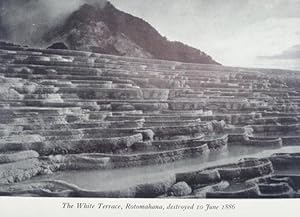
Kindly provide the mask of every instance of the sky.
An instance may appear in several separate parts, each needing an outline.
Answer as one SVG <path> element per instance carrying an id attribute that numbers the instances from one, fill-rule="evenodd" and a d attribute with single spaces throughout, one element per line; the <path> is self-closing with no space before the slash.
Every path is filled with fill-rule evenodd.
<path id="1" fill-rule="evenodd" d="M 157 29 L 160 33 L 169 39 L 183 42 L 198 48 L 205 52 L 224 65 L 241 66 L 268 67 L 300 69 L 300 59 L 299 55 L 280 58 L 281 54 L 290 50 L 296 49 L 300 50 L 300 34 L 300 0 L 174 0 L 110 0 L 116 7 L 127 12 L 144 19 Z M 278 58 L 271 58 L 275 56 Z"/>
<path id="2" fill-rule="evenodd" d="M 79 9 L 80 6 L 85 3 L 93 3 L 97 2 L 99 6 L 104 6 L 107 0 L 0 0 L 0 24 L 4 26 L 9 27 L 9 33 L 7 37 L 12 41 L 23 44 L 30 45 L 35 45 L 40 38 L 49 30 L 49 27 L 57 25 L 61 23 L 73 12 Z M 0 37 L 4 37 L 2 33 L 4 33 L 0 31 Z"/>
<path id="3" fill-rule="evenodd" d="M 237 66 L 266 67 L 296 69 L 300 70 L 300 0 L 110 0 L 117 8 L 145 20 L 170 40 L 180 41 L 197 48 L 205 52 L 224 65 Z M 42 31 L 31 33 L 32 29 L 40 27 L 37 23 L 42 23 L 45 27 L 50 23 L 58 23 L 84 3 L 99 2 L 104 4 L 105 0 L 0 0 L 0 12 L 5 15 L 0 22 L 12 26 L 16 26 L 11 38 L 17 41 L 23 40 L 24 44 L 28 43 L 28 38 L 23 36 L 30 35 L 30 42 L 35 34 L 36 39 L 40 38 L 38 34 L 42 35 Z M 23 3 L 27 3 L 26 8 Z"/>

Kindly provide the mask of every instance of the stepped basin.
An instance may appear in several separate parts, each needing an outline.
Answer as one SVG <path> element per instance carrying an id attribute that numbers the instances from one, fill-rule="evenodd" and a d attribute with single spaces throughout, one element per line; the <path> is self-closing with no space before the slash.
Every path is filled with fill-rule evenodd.
<path id="1" fill-rule="evenodd" d="M 216 65 L 206 65 L 108 55 L 88 52 L 23 47 L 9 43 L 0 43 L 0 195 L 87 197 L 153 197 L 168 198 L 243 197 L 266 198 L 299 196 L 299 172 L 298 163 L 300 120 L 300 107 L 299 73 L 286 70 L 249 69 Z"/>
<path id="2" fill-rule="evenodd" d="M 240 148 L 234 151 L 225 153 L 221 152 L 217 153 L 215 152 L 210 155 L 208 159 L 196 158 L 184 160 L 180 160 L 175 162 L 161 165 L 155 165 L 132 168 L 128 168 L 109 170 L 104 170 L 79 171 L 57 172 L 52 175 L 34 178 L 33 180 L 62 180 L 79 186 L 82 188 L 92 190 L 118 190 L 134 186 L 134 185 L 139 184 L 162 180 L 176 173 L 184 172 L 194 170 L 200 170 L 209 167 L 216 167 L 219 165 L 236 162 L 243 157 L 265 157 L 269 156 L 273 153 L 280 152 L 288 153 L 299 152 L 300 148 L 296 147 L 286 147 L 278 149 L 270 150 L 266 151 L 262 148 L 255 148 L 251 150 L 248 149 L 243 151 L 240 156 L 236 153 L 243 148 Z M 99 178 L 104 181 L 99 182 Z"/>

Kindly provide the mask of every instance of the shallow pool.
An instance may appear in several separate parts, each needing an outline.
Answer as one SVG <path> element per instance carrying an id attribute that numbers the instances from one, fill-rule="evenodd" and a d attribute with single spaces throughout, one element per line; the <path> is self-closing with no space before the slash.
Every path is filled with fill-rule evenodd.
<path id="1" fill-rule="evenodd" d="M 137 184 L 153 182 L 162 180 L 175 173 L 197 170 L 212 166 L 236 162 L 240 159 L 246 157 L 267 157 L 275 153 L 287 153 L 300 152 L 300 146 L 289 146 L 276 149 L 266 150 L 263 148 L 240 146 L 235 146 L 226 151 L 216 151 L 210 153 L 209 157 L 205 158 L 199 157 L 200 158 L 187 159 L 160 165 L 153 165 L 131 168 L 126 168 L 107 170 L 70 171 L 57 172 L 51 175 L 39 176 L 30 180 L 62 180 L 76 185 L 82 188 L 90 190 L 97 190 L 101 191 L 108 190 L 115 190 L 127 188 Z"/>

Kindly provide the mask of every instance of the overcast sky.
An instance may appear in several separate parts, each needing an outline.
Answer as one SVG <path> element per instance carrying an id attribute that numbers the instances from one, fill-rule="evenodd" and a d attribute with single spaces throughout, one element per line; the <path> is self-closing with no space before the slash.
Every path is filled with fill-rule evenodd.
<path id="1" fill-rule="evenodd" d="M 148 22 L 153 26 L 164 36 L 171 40 L 181 41 L 202 50 L 224 65 L 255 66 L 289 68 L 300 68 L 299 50 L 300 52 L 300 0 L 110 0 L 116 7 L 131 14 L 142 18 Z M 0 5 L 1 11 L 4 16 L 2 23 L 13 26 L 19 23 L 20 25 L 16 28 L 12 38 L 26 38 L 26 31 L 29 31 L 31 26 L 40 23 L 55 23 L 67 16 L 85 2 L 104 2 L 104 0 L 0 0 Z M 23 7 L 26 2 L 28 3 L 27 7 Z M 270 58 L 273 56 L 277 58 Z"/>
<path id="2" fill-rule="evenodd" d="M 256 66 L 260 65 L 269 67 L 276 66 L 280 63 L 276 60 L 265 62 L 264 58 L 257 58 L 260 56 L 270 56 L 277 55 L 297 45 L 300 45 L 300 0 L 175 0 L 114 0 L 110 0 L 116 7 L 144 19 L 154 26 L 161 34 L 172 40 L 176 40 L 184 42 L 201 49 L 209 54 L 221 63 L 228 65 Z M 300 66 L 299 58 L 292 61 L 297 66 L 289 65 L 285 66 L 281 62 L 282 68 L 291 68 Z"/>

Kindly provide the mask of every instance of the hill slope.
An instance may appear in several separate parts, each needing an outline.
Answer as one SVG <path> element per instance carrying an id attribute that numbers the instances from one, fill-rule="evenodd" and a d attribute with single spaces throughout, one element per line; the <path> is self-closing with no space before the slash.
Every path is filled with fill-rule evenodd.
<path id="1" fill-rule="evenodd" d="M 62 25 L 57 26 L 45 34 L 44 39 L 49 44 L 59 41 L 63 41 L 70 49 L 91 51 L 110 54 L 137 57 L 161 59 L 195 63 L 214 64 L 219 64 L 203 52 L 199 50 L 186 45 L 180 42 L 170 42 L 149 24 L 143 20 L 121 11 L 115 8 L 109 1 L 103 8 L 96 5 L 85 4 L 76 11 L 71 14 Z"/>

